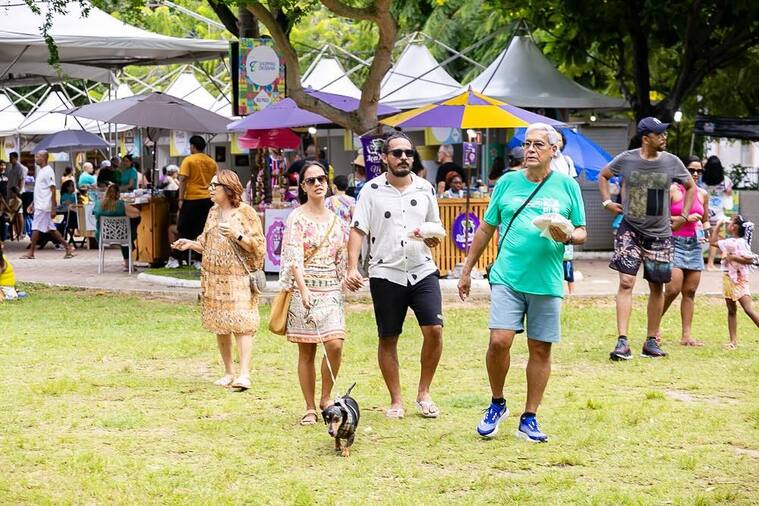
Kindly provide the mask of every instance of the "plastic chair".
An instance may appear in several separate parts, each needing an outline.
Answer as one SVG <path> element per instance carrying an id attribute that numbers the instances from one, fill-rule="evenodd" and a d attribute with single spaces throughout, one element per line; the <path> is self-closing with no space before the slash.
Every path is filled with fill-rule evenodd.
<path id="1" fill-rule="evenodd" d="M 100 217 L 99 246 L 99 255 L 98 274 L 102 274 L 104 267 L 104 250 L 105 246 L 117 245 L 128 247 L 128 268 L 130 275 L 133 271 L 132 249 L 133 251 L 131 230 L 129 218 L 125 217 Z"/>

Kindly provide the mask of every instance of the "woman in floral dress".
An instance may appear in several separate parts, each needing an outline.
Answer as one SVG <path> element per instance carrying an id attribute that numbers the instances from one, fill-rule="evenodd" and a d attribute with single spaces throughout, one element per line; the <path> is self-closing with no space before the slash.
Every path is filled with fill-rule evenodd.
<path id="1" fill-rule="evenodd" d="M 314 425 L 318 420 L 315 401 L 315 359 L 319 342 L 323 340 L 332 369 L 332 373 L 336 376 L 340 367 L 342 346 L 345 335 L 342 286 L 346 269 L 346 227 L 337 216 L 325 207 L 325 198 L 328 187 L 327 171 L 320 163 L 308 161 L 300 173 L 299 199 L 302 205 L 291 213 L 286 224 L 280 276 L 280 280 L 284 287 L 293 289 L 287 323 L 287 340 L 299 345 L 298 375 L 306 406 L 306 410 L 300 421 L 301 425 Z M 333 384 L 327 362 L 321 361 L 322 388 L 319 408 L 323 409 L 330 403 L 331 391 Z"/>
<path id="2" fill-rule="evenodd" d="M 249 375 L 252 346 L 252 338 L 259 326 L 258 296 L 251 294 L 248 272 L 261 269 L 263 265 L 264 239 L 260 220 L 254 209 L 241 202 L 243 188 L 235 172 L 221 169 L 210 181 L 210 196 L 215 205 L 210 209 L 203 233 L 195 241 L 180 239 L 172 244 L 172 248 L 182 251 L 190 249 L 202 254 L 201 273 L 201 318 L 203 327 L 217 335 L 217 342 L 225 367 L 225 375 L 214 383 L 219 386 L 245 390 L 251 387 Z M 233 333 L 236 339 L 240 364 L 240 373 L 236 380 L 232 348 L 232 337 Z"/>

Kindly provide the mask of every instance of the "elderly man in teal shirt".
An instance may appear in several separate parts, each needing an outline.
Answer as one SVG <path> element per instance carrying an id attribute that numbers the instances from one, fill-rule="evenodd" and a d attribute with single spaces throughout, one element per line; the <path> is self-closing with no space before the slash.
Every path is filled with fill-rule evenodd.
<path id="1" fill-rule="evenodd" d="M 529 354 L 527 369 L 527 397 L 516 435 L 530 442 L 547 442 L 548 436 L 539 429 L 536 414 L 549 378 L 551 345 L 560 339 L 560 316 L 563 293 L 563 258 L 565 245 L 584 244 L 586 238 L 584 205 L 578 183 L 569 176 L 551 170 L 551 161 L 559 152 L 560 135 L 552 126 L 537 122 L 528 127 L 523 147 L 525 151 L 525 169 L 507 173 L 498 180 L 481 226 L 476 233 L 459 282 L 459 293 L 463 301 L 469 294 L 472 269 L 498 228 L 502 231 L 496 260 L 489 274 L 491 286 L 490 339 L 486 361 L 493 399 L 476 431 L 482 437 L 494 437 L 500 423 L 509 413 L 503 393 L 505 380 L 510 364 L 510 349 L 516 334 L 526 331 Z M 569 221 L 574 228 L 570 234 L 556 224 L 549 227 L 550 237 L 544 237 L 533 222 L 537 217 L 548 214 L 559 215 Z"/>

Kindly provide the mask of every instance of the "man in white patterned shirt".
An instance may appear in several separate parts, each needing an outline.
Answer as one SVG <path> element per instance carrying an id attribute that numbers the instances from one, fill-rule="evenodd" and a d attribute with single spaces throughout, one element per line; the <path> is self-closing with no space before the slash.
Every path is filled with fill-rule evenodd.
<path id="1" fill-rule="evenodd" d="M 432 400 L 429 391 L 442 351 L 442 299 L 438 277 L 439 273 L 429 248 L 439 245 L 439 239 L 412 239 L 409 234 L 427 222 L 440 224 L 439 212 L 434 189 L 430 183 L 412 173 L 411 168 L 415 151 L 412 142 L 403 134 L 398 132 L 390 135 L 385 141 L 382 157 L 389 170 L 365 184 L 355 210 L 348 247 L 348 274 L 346 282 L 349 289 L 357 291 L 363 284 L 363 278 L 357 268 L 359 254 L 364 236 L 370 234 L 369 274 L 370 288 L 379 335 L 378 354 L 379 365 L 391 397 L 391 404 L 385 415 L 391 418 L 403 418 L 404 414 L 400 383 L 397 344 L 408 308 L 413 309 L 422 332 L 421 370 L 416 405 L 423 417 L 436 418 L 439 414 L 438 408 Z"/>

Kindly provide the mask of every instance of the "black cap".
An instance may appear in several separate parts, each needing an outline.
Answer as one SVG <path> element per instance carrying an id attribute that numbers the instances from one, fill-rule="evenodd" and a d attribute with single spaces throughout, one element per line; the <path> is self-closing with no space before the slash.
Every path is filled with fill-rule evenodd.
<path id="1" fill-rule="evenodd" d="M 658 119 L 654 117 L 645 117 L 638 122 L 637 129 L 637 133 L 641 135 L 645 135 L 649 133 L 654 133 L 659 134 L 667 130 L 671 123 L 663 123 Z"/>

